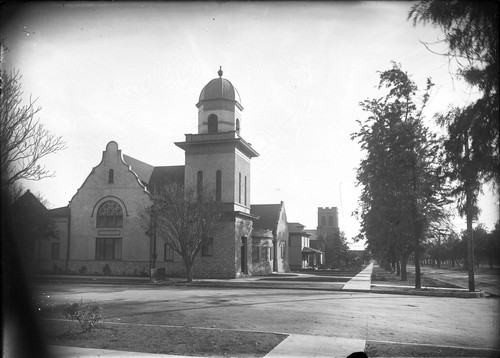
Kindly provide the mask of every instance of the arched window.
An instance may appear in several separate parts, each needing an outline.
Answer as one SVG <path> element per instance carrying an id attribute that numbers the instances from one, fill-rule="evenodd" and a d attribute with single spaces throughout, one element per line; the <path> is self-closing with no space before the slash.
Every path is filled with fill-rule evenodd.
<path id="1" fill-rule="evenodd" d="M 216 201 L 221 201 L 222 191 L 222 174 L 221 170 L 217 170 L 216 175 Z"/>
<path id="2" fill-rule="evenodd" d="M 123 227 L 123 213 L 122 209 L 120 205 L 114 201 L 109 200 L 103 203 L 99 208 L 97 212 L 97 227 Z"/>
<path id="3" fill-rule="evenodd" d="M 236 132 L 239 136 L 240 132 L 240 122 L 238 118 L 236 120 Z"/>
<path id="4" fill-rule="evenodd" d="M 113 182 L 114 184 L 114 171 L 113 169 L 109 169 L 108 178 L 108 183 L 112 184 Z"/>
<path id="5" fill-rule="evenodd" d="M 197 176 L 197 194 L 198 198 L 201 198 L 203 194 L 203 173 L 202 171 L 198 171 Z"/>
<path id="6" fill-rule="evenodd" d="M 326 218 L 325 217 L 321 217 L 321 226 L 326 226 Z"/>
<path id="7" fill-rule="evenodd" d="M 218 131 L 218 119 L 217 115 L 213 114 L 210 114 L 208 118 L 208 133 L 217 133 Z"/>
<path id="8" fill-rule="evenodd" d="M 329 216 L 329 226 L 333 226 L 334 225 L 333 220 L 333 216 Z"/>

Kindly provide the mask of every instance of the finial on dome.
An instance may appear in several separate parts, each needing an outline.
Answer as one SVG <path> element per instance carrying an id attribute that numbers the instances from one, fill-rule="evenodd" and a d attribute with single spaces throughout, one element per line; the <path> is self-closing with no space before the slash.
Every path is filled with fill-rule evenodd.
<path id="1" fill-rule="evenodd" d="M 222 68 L 220 65 L 220 68 L 218 72 L 217 72 L 220 78 L 221 78 L 223 74 Z"/>

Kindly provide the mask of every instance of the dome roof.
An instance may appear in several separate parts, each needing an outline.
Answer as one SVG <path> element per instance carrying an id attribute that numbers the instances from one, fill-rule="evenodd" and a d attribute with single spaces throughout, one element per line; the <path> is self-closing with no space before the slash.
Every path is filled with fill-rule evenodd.
<path id="1" fill-rule="evenodd" d="M 231 82 L 226 79 L 222 78 L 222 70 L 218 71 L 220 77 L 212 80 L 203 88 L 200 94 L 199 101 L 218 99 L 223 99 L 227 100 L 236 101 L 241 104 L 241 99 L 238 92 Z"/>

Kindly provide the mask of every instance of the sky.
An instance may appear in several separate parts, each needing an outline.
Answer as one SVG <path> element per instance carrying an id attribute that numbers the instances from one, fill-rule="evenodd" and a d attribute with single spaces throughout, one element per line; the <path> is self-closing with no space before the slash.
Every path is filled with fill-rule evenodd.
<path id="1" fill-rule="evenodd" d="M 352 214 L 358 206 L 360 188 L 356 186 L 356 169 L 363 155 L 358 143 L 350 138 L 368 114 L 361 110 L 358 102 L 382 96 L 377 88 L 379 71 L 391 69 L 391 61 L 399 62 L 421 89 L 429 76 L 435 84 L 425 115 L 428 125 L 433 126 L 433 113 L 445 111 L 449 105 L 463 105 L 478 95 L 452 74 L 456 66 L 445 57 L 430 52 L 421 42 L 434 43 L 444 37 L 439 29 L 429 25 L 414 26 L 407 18 L 412 1 L 330 2 L 29 2 L 21 6 L 4 4 L 1 34 L 9 50 L 5 55 L 5 68 L 20 70 L 25 99 L 31 94 L 42 109 L 39 113 L 40 122 L 52 133 L 63 137 L 68 148 L 46 158 L 41 162 L 56 175 L 38 182 L 26 181 L 21 183 L 33 192 L 39 192 L 55 207 L 66 206 L 93 168 L 98 165 L 108 141 L 116 141 L 123 153 L 155 166 L 184 165 L 184 152 L 173 143 L 184 140 L 184 134 L 197 132 L 197 103 L 200 92 L 222 66 L 224 76 L 238 89 L 242 102 L 241 134 L 261 155 L 252 159 L 251 200 L 253 204 L 284 203 L 289 222 L 300 222 L 309 229 L 317 228 L 317 207 L 338 207 L 340 228 L 350 239 L 359 233 L 359 222 Z M 482 213 L 478 219 L 491 230 L 499 216 L 498 196 L 487 186 L 479 202 Z M 456 217 L 457 231 L 465 228 L 465 219 Z M 432 49 L 439 52 L 445 49 L 437 43 Z"/>

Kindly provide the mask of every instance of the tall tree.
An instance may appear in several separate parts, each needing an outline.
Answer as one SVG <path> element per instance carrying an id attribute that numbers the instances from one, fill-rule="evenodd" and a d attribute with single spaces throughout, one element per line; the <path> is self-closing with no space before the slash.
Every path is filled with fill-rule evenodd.
<path id="1" fill-rule="evenodd" d="M 445 145 L 450 178 L 458 184 L 454 193 L 459 199 L 458 205 L 460 213 L 466 216 L 469 238 L 467 242 L 468 252 L 467 256 L 469 281 L 469 291 L 475 291 L 474 272 L 474 248 L 472 223 L 478 212 L 477 199 L 483 183 L 492 180 L 498 184 L 500 180 L 499 129 L 499 95 L 498 91 L 499 77 L 499 25 L 498 2 L 490 1 L 453 1 L 432 0 L 419 2 L 412 7 L 408 17 L 415 25 L 420 22 L 432 24 L 441 28 L 445 36 L 444 41 L 448 46 L 448 51 L 445 55 L 458 61 L 459 68 L 457 74 L 473 87 L 478 88 L 481 94 L 479 99 L 461 108 L 452 108 L 448 113 L 438 115 L 438 122 L 446 128 L 448 135 Z"/>
<path id="2" fill-rule="evenodd" d="M 204 191 L 194 190 L 190 188 L 186 188 L 181 184 L 172 183 L 161 187 L 153 188 L 151 196 L 152 204 L 141 211 L 141 220 L 144 228 L 151 231 L 165 240 L 166 244 L 182 257 L 186 270 L 187 282 L 192 282 L 195 259 L 202 247 L 210 242 L 221 227 L 221 222 L 224 212 L 221 203 L 215 200 L 213 195 Z"/>
<path id="3" fill-rule="evenodd" d="M 36 117 L 41 108 L 35 106 L 35 100 L 29 99 L 27 104 L 23 104 L 22 94 L 21 77 L 18 72 L 9 73 L 0 67 L 1 77 L 0 108 L 0 143 L 1 165 L 1 179 L 2 189 L 6 189 L 20 179 L 39 180 L 54 175 L 39 162 L 46 156 L 65 148 L 64 142 L 60 136 L 55 136 L 45 129 Z"/>
<path id="4" fill-rule="evenodd" d="M 429 79 L 423 95 L 419 97 L 417 87 L 400 65 L 393 63 L 393 68 L 380 73 L 379 89 L 388 89 L 383 98 L 363 101 L 360 105 L 370 115 L 364 123 L 360 123 L 360 131 L 352 135 L 352 139 L 358 139 L 362 149 L 368 154 L 360 163 L 357 179 L 362 188 L 362 193 L 360 198 L 362 227 L 368 240 L 369 248 L 386 256 L 386 260 L 391 260 L 393 256 L 399 261 L 401 269 L 401 280 L 407 280 L 406 268 L 407 260 L 412 251 L 415 255 L 416 277 L 416 288 L 420 288 L 420 276 L 419 261 L 420 245 L 424 240 L 432 222 L 442 220 L 444 216 L 442 206 L 447 200 L 442 194 L 438 152 L 439 143 L 437 139 L 422 123 L 422 114 L 429 97 L 429 92 L 433 85 Z"/>

